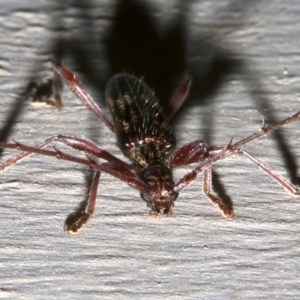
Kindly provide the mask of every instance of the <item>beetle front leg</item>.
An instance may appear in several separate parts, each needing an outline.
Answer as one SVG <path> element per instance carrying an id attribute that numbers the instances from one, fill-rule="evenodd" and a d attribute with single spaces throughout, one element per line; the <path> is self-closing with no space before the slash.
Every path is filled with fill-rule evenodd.
<path id="1" fill-rule="evenodd" d="M 186 144 L 179 148 L 175 150 L 171 158 L 172 167 L 176 168 L 177 167 L 197 162 L 203 161 L 208 157 L 209 153 L 207 145 L 201 140 L 197 140 Z"/>
<path id="2" fill-rule="evenodd" d="M 176 168 L 180 166 L 186 165 L 198 162 L 203 162 L 207 159 L 215 156 L 219 153 L 224 150 L 225 146 L 214 146 L 208 147 L 206 143 L 204 141 L 200 140 L 195 140 L 197 141 L 190 142 L 175 150 L 171 157 L 171 159 L 172 167 Z"/>

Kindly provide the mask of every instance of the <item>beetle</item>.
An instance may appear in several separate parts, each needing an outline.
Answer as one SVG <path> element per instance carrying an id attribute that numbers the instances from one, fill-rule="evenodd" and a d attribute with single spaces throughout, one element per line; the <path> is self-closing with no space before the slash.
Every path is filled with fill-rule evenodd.
<path id="1" fill-rule="evenodd" d="M 225 203 L 212 192 L 212 165 L 225 157 L 235 154 L 242 154 L 275 180 L 289 192 L 296 196 L 300 195 L 299 190 L 291 183 L 268 167 L 241 147 L 246 144 L 266 134 L 300 118 L 300 111 L 282 121 L 269 126 L 264 124 L 261 129 L 249 136 L 235 143 L 231 140 L 226 146 L 209 146 L 202 140 L 193 141 L 176 149 L 176 139 L 169 122 L 187 97 L 191 84 L 191 78 L 188 74 L 184 75 L 174 92 L 166 109 L 161 106 L 154 93 L 143 80 L 128 74 L 118 74 L 112 77 L 108 83 L 105 92 L 106 101 L 112 117 L 112 123 L 105 115 L 73 73 L 60 63 L 56 63 L 54 67 L 56 73 L 61 77 L 76 96 L 116 135 L 117 144 L 125 157 L 129 158 L 130 164 L 119 159 L 88 139 L 66 135 L 56 135 L 33 147 L 25 145 L 15 140 L 11 143 L 0 142 L 0 148 L 15 148 L 23 152 L 2 164 L 0 168 L 4 169 L 32 153 L 50 156 L 86 165 L 95 170 L 94 178 L 88 200 L 72 218 L 67 218 L 65 230 L 71 233 L 76 233 L 88 220 L 94 212 L 98 185 L 101 172 L 107 173 L 125 182 L 130 186 L 140 191 L 141 197 L 150 209 L 150 215 L 156 216 L 160 215 L 171 216 L 174 203 L 182 189 L 195 179 L 200 172 L 204 172 L 203 192 L 221 211 L 225 217 L 232 218 L 234 213 L 232 208 Z M 55 141 L 62 143 L 85 154 L 85 159 L 62 152 L 52 145 L 52 150 L 44 149 Z M 193 163 L 198 163 L 193 169 L 176 182 L 173 178 L 173 169 Z M 101 163 L 96 159 L 105 160 Z"/>

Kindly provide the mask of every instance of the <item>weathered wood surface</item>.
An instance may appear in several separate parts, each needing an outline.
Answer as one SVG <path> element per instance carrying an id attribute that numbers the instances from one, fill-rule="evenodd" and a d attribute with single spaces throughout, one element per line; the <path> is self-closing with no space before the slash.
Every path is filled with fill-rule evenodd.
<path id="1" fill-rule="evenodd" d="M 153 218 L 147 215 L 148 210 L 136 191 L 114 178 L 102 174 L 95 215 L 78 235 L 69 235 L 63 232 L 64 219 L 87 195 L 90 171 L 79 165 L 40 156 L 32 156 L 3 173 L 0 180 L 0 244 L 0 299 L 162 299 L 293 299 L 300 298 L 299 278 L 300 232 L 299 220 L 300 199 L 291 196 L 243 157 L 231 157 L 216 164 L 215 168 L 224 193 L 232 198 L 236 217 L 231 221 L 223 218 L 201 193 L 201 176 L 179 194 L 172 218 Z M 180 16 L 184 18 L 184 37 L 181 41 L 175 33 L 169 40 L 169 50 L 179 51 L 180 46 L 185 47 L 186 68 L 195 78 L 190 101 L 173 122 L 179 145 L 203 137 L 211 144 L 227 144 L 233 136 L 236 141 L 250 134 L 261 127 L 263 118 L 268 122 L 285 118 L 299 110 L 300 54 L 300 7 L 298 1 L 187 1 L 185 8 L 171 1 L 137 1 L 148 4 L 147 13 L 162 38 Z M 31 104 L 20 96 L 30 79 L 51 77 L 51 67 L 48 61 L 55 52 L 61 55 L 69 68 L 75 71 L 104 108 L 103 93 L 104 84 L 117 67 L 107 57 L 107 49 L 111 46 L 106 37 L 116 21 L 117 1 L 90 1 L 91 8 L 76 0 L 64 5 L 62 1 L 4 1 L 0 5 L 0 34 L 1 38 L 0 69 L 1 102 L 0 111 L 1 140 L 16 139 L 31 146 L 57 133 L 86 136 L 122 159 L 113 135 L 65 87 L 63 95 L 65 109 L 59 112 L 49 107 Z M 244 147 L 285 177 L 297 179 L 300 156 L 299 121 L 280 130 L 281 136 L 271 135 Z M 150 34 L 149 21 L 145 17 L 139 28 Z M 162 71 L 149 55 L 150 64 L 161 79 Z M 177 179 L 191 168 L 187 167 L 175 172 Z M 12 156 L 15 151 L 4 151 L 2 161 Z M 170 95 L 170 85 L 160 82 L 169 91 L 159 90 Z M 152 48 L 151 43 L 143 48 L 136 44 L 137 50 Z M 132 32 L 134 42 L 139 43 L 138 37 Z"/>

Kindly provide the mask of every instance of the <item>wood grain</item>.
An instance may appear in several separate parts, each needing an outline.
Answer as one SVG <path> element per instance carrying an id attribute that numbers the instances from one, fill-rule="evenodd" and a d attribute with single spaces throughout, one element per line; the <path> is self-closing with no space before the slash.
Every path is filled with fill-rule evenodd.
<path id="1" fill-rule="evenodd" d="M 64 218 L 87 196 L 90 171 L 81 166 L 49 158 L 34 155 L 0 174 L 0 207 L 0 299 L 162 299 L 295 299 L 300 297 L 299 280 L 300 230 L 299 221 L 300 199 L 291 196 L 243 157 L 231 157 L 216 164 L 215 168 L 220 186 L 217 191 L 231 197 L 235 210 L 235 219 L 227 220 L 201 193 L 201 176 L 180 193 L 171 218 L 152 218 L 138 193 L 125 184 L 105 174 L 101 176 L 95 215 L 77 236 L 63 233 Z M 203 137 L 211 144 L 225 145 L 233 136 L 236 141 L 261 128 L 263 118 L 268 122 L 282 119 L 299 110 L 300 55 L 299 22 L 300 8 L 297 1 L 195 1 L 189 1 L 184 9 L 174 1 L 148 1 L 150 14 L 162 35 L 181 14 L 185 17 L 185 31 L 184 40 L 186 68 L 195 79 L 189 102 L 173 123 L 179 145 Z M 85 25 L 94 21 L 92 31 L 98 36 L 90 38 L 91 44 L 81 42 L 81 46 L 90 55 L 86 64 L 98 64 L 98 72 L 88 74 L 78 68 L 78 62 L 83 63 L 74 48 L 64 49 L 63 58 L 70 69 L 77 70 L 77 75 L 99 101 L 99 105 L 105 107 L 101 90 L 112 70 L 105 55 L 106 35 L 112 24 L 118 1 L 99 0 L 90 3 L 93 9 L 84 10 L 76 0 L 68 6 L 59 1 L 5 1 L 0 10 L 0 34 L 1 38 L 0 69 L 1 96 L 0 121 L 2 140 L 15 139 L 32 146 L 53 135 L 61 133 L 88 137 L 115 155 L 123 159 L 115 143 L 115 137 L 66 88 L 63 93 L 64 109 L 59 112 L 50 107 L 32 104 L 20 96 L 30 79 L 47 78 L 51 77 L 51 66 L 48 60 L 52 56 L 55 43 L 86 38 Z M 300 160 L 299 121 L 280 130 L 281 136 L 271 135 L 250 144 L 244 148 L 288 178 L 297 177 Z M 191 168 L 187 167 L 175 171 L 177 179 Z M 6 150 L 2 154 L 2 161 L 12 156 L 15 152 Z M 98 90 L 90 78 L 100 83 Z"/>

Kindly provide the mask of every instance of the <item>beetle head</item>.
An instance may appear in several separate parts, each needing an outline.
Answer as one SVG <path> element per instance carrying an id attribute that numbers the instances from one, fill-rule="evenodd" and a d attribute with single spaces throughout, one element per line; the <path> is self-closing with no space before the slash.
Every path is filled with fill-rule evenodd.
<path id="1" fill-rule="evenodd" d="M 148 185 L 149 189 L 147 192 L 142 192 L 141 195 L 142 199 L 147 202 L 147 206 L 151 208 L 150 214 L 157 215 L 159 214 L 172 215 L 171 208 L 174 204 L 174 202 L 178 196 L 178 192 L 174 192 L 174 183 L 171 170 L 167 167 L 163 165 L 157 165 L 146 168 L 141 175 L 141 179 L 144 183 Z"/>

